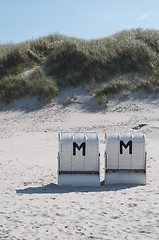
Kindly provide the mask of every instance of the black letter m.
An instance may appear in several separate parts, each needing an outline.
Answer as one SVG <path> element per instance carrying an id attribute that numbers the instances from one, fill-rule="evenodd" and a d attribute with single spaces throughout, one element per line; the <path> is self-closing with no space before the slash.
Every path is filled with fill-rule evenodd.
<path id="1" fill-rule="evenodd" d="M 123 148 L 122 147 L 126 148 L 127 149 L 129 145 L 129 154 L 132 154 L 132 141 L 130 141 L 126 144 L 122 141 L 120 141 L 120 154 L 123 154 Z"/>
<path id="2" fill-rule="evenodd" d="M 84 141 L 79 147 L 78 144 L 75 142 L 73 142 L 73 155 L 76 155 L 76 147 L 80 152 L 81 147 L 83 149 L 82 154 L 84 157 L 86 153 L 86 144 Z"/>

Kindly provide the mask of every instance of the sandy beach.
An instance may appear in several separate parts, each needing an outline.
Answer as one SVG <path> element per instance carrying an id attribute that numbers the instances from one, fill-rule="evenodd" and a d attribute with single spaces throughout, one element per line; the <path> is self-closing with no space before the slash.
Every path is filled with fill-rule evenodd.
<path id="1" fill-rule="evenodd" d="M 159 96 L 130 96 L 127 100 L 111 99 L 106 110 L 98 106 L 93 97 L 82 90 L 78 88 L 64 91 L 48 105 L 40 109 L 37 109 L 37 103 L 35 99 L 26 98 L 18 100 L 7 106 L 3 105 L 0 106 L 0 151 L 1 155 L 0 160 L 0 239 L 17 240 L 52 240 L 56 239 L 81 240 L 85 239 L 104 240 L 124 239 L 131 240 L 144 240 L 148 239 L 159 240 L 159 155 L 158 151 L 159 139 Z M 92 131 L 98 133 L 100 142 L 101 180 L 101 184 L 104 179 L 104 171 L 105 131 L 110 130 L 131 130 L 144 132 L 146 139 L 147 161 L 147 182 L 146 186 L 131 186 L 127 185 L 107 186 L 102 185 L 99 187 L 59 187 L 57 184 L 57 174 L 58 132 L 65 131 Z M 73 91 L 76 97 L 72 102 L 70 96 Z M 145 125 L 140 129 L 139 124 Z"/>

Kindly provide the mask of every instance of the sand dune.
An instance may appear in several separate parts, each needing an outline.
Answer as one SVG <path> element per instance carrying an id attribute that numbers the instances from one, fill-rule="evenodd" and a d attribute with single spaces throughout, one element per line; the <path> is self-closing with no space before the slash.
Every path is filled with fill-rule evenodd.
<path id="1" fill-rule="evenodd" d="M 68 100 L 72 90 L 64 92 L 49 105 L 41 109 L 36 109 L 36 103 L 27 98 L 15 102 L 8 106 L 1 106 L 0 123 L 0 180 L 0 239 L 18 240 L 37 239 L 43 240 L 52 239 L 64 239 L 75 240 L 82 239 L 108 240 L 121 239 L 121 240 L 148 239 L 159 240 L 159 156 L 158 152 L 159 138 L 159 98 L 155 97 L 143 98 L 137 98 L 132 96 L 126 101 L 111 100 L 106 111 L 101 108 L 98 112 L 98 107 L 93 98 L 78 89 L 75 93 L 76 97 L 72 102 Z M 147 162 L 147 186 L 131 186 L 127 185 L 111 186 L 107 186 L 101 185 L 101 188 L 75 187 L 61 187 L 57 186 L 57 161 L 58 143 L 57 134 L 61 131 L 94 131 L 98 132 L 100 140 L 101 166 L 101 172 L 104 166 L 104 134 L 106 130 L 131 130 L 140 125 L 136 131 L 141 131 L 145 133 L 146 137 L 146 146 L 148 155 Z M 104 169 L 101 176 L 101 183 L 104 177 Z"/>

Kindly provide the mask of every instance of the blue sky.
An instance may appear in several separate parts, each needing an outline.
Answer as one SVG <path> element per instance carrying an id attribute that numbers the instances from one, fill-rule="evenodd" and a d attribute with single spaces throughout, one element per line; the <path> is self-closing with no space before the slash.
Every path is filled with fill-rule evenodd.
<path id="1" fill-rule="evenodd" d="M 134 28 L 144 28 L 159 29 L 159 0 L 0 0 L 0 8 L 1 12 L 0 17 L 0 44 L 7 43 L 16 43 L 34 39 L 56 33 L 58 33 L 73 37 L 84 39 L 95 39 L 108 36 L 122 30 Z"/>

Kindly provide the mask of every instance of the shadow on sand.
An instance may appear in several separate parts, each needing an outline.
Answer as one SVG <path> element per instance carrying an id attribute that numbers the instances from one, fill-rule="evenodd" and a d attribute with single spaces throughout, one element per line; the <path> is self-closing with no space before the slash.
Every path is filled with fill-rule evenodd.
<path id="1" fill-rule="evenodd" d="M 126 184 L 118 185 L 104 185 L 104 184 L 102 181 L 100 187 L 89 187 L 81 186 L 83 187 L 67 186 L 58 186 L 57 184 L 53 184 L 53 183 L 43 186 L 35 187 L 30 187 L 22 189 L 17 189 L 16 192 L 18 194 L 62 194 L 74 192 L 79 193 L 99 192 L 117 191 L 132 188 L 134 188 L 143 185 L 130 185 Z"/>

